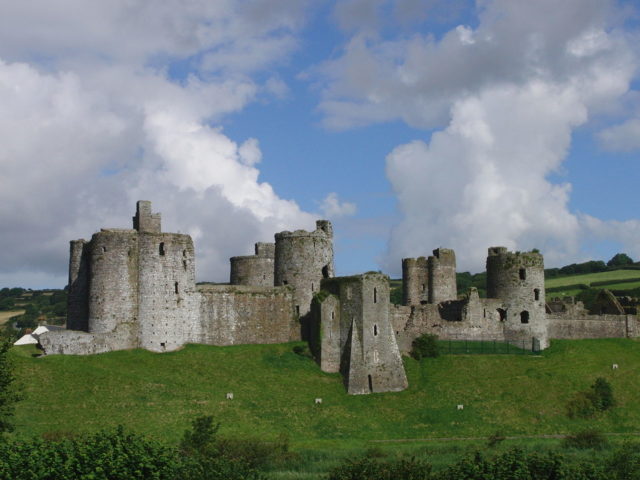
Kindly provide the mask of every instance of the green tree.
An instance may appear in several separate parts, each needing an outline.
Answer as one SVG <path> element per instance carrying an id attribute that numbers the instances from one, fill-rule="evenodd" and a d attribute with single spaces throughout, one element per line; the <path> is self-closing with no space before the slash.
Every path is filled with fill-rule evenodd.
<path id="1" fill-rule="evenodd" d="M 0 340 L 0 433 L 14 430 L 12 422 L 15 410 L 15 404 L 21 399 L 21 395 L 15 384 L 15 376 L 12 364 L 8 356 L 8 352 L 12 344 L 7 340 Z"/>
<path id="2" fill-rule="evenodd" d="M 434 358 L 439 356 L 439 347 L 437 341 L 438 336 L 431 334 L 423 334 L 415 339 L 412 343 L 412 347 L 411 356 L 418 360 L 427 357 Z"/>
<path id="3" fill-rule="evenodd" d="M 612 267 L 620 266 L 629 265 L 633 264 L 635 262 L 625 253 L 617 253 L 607 262 L 607 266 Z"/>

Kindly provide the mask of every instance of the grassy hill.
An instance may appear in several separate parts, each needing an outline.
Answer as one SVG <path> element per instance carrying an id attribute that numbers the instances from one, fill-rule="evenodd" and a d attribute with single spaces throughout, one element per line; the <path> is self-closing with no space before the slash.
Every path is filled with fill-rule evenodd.
<path id="1" fill-rule="evenodd" d="M 292 353 L 293 344 L 220 347 L 192 345 L 173 353 L 157 354 L 140 350 L 115 352 L 91 356 L 53 356 L 36 358 L 29 347 L 13 348 L 12 354 L 26 397 L 17 407 L 17 436 L 91 431 L 120 424 L 169 442 L 176 442 L 195 415 L 211 415 L 222 424 L 221 433 L 259 436 L 268 439 L 287 434 L 294 448 L 349 448 L 377 441 L 455 437 L 486 437 L 498 431 L 505 435 L 533 435 L 564 434 L 590 427 L 606 432 L 626 433 L 637 431 L 640 424 L 640 342 L 626 339 L 556 341 L 540 356 L 480 355 L 447 355 L 419 362 L 405 357 L 410 387 L 404 392 L 358 396 L 347 396 L 339 375 L 322 373 L 312 359 Z M 610 380 L 618 405 L 612 411 L 590 420 L 572 420 L 566 417 L 566 404 L 577 392 L 587 390 L 598 376 Z M 224 399 L 227 391 L 235 393 L 232 401 Z M 314 403 L 316 396 L 323 399 L 321 406 Z M 612 363 L 620 364 L 619 370 L 611 370 Z M 464 410 L 456 410 L 458 404 L 464 404 Z"/>

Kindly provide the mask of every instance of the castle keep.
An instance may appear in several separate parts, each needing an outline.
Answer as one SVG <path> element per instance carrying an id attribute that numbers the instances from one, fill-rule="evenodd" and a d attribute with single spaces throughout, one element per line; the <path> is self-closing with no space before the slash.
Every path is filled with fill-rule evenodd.
<path id="1" fill-rule="evenodd" d="M 138 201 L 132 229 L 103 229 L 88 240 L 70 241 L 68 314 L 67 329 L 48 332 L 38 337 L 45 354 L 91 354 L 138 347 L 158 352 L 175 350 L 188 343 L 219 345 L 274 343 L 306 340 L 323 371 L 342 373 L 348 393 L 357 394 L 402 390 L 408 386 L 401 355 L 409 352 L 414 338 L 429 332 L 442 339 L 503 341 L 539 350 L 547 347 L 551 338 L 637 337 L 640 333 L 637 316 L 626 313 L 624 308 L 612 295 L 601 294 L 597 315 L 589 314 L 580 303 L 558 301 L 545 303 L 543 256 L 537 252 L 513 252 L 503 247 L 489 247 L 487 259 L 487 298 L 480 298 L 475 288 L 461 298 L 456 291 L 456 258 L 452 249 L 436 248 L 432 256 L 402 259 L 404 305 L 392 305 L 389 300 L 389 278 L 384 274 L 373 272 L 347 277 L 334 277 L 332 225 L 327 220 L 317 220 L 315 231 L 276 232 L 274 243 L 255 243 L 255 255 L 231 257 L 229 285 L 195 284 L 195 251 L 189 235 L 161 232 L 161 214 L 153 213 L 149 201 Z"/>

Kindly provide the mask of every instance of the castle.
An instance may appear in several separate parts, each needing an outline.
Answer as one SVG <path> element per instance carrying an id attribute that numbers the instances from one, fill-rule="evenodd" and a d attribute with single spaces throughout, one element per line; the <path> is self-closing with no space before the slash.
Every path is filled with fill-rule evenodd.
<path id="1" fill-rule="evenodd" d="M 408 352 L 415 337 L 431 332 L 442 339 L 499 340 L 540 350 L 547 347 L 551 338 L 635 337 L 640 334 L 637 315 L 628 315 L 614 298 L 603 294 L 599 314 L 593 316 L 578 303 L 545 301 L 543 256 L 537 252 L 513 253 L 502 247 L 489 247 L 487 262 L 487 298 L 480 298 L 474 288 L 461 299 L 457 294 L 455 252 L 440 247 L 430 256 L 402 260 L 404 296 L 402 305 L 391 305 L 388 276 L 374 272 L 345 277 L 334 277 L 332 225 L 327 220 L 316 221 L 316 231 L 286 231 L 275 234 L 275 243 L 256 243 L 254 255 L 230 258 L 230 284 L 195 284 L 195 254 L 191 236 L 161 231 L 161 215 L 153 212 L 149 201 L 138 201 L 132 229 L 102 229 L 89 240 L 70 241 L 67 330 L 49 331 L 38 338 L 45 354 L 92 354 L 123 349 L 142 348 L 157 352 L 172 351 L 188 343 L 219 345 L 278 343 L 306 340 L 323 371 L 342 373 L 348 394 L 359 394 L 402 390 L 408 386 L 401 355 Z"/>

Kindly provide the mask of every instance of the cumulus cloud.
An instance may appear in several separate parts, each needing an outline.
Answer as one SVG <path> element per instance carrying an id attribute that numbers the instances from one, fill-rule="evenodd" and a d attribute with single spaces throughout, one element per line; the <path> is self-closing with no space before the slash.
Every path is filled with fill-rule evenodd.
<path id="1" fill-rule="evenodd" d="M 627 152 L 636 150 L 640 150 L 640 118 L 632 118 L 621 124 L 606 128 L 599 133 L 599 139 L 602 146 L 609 151 L 620 152 Z"/>
<path id="2" fill-rule="evenodd" d="M 132 2 L 116 0 L 95 6 L 76 0 L 57 0 L 44 7 L 38 2 L 5 2 L 0 9 L 0 136 L 4 148 L 0 152 L 0 221 L 4 225 L 0 248 L 0 280 L 16 279 L 34 287 L 48 281 L 64 286 L 69 239 L 89 236 L 101 227 L 129 227 L 136 199 L 153 200 L 154 210 L 163 212 L 164 231 L 180 231 L 194 235 L 198 250 L 198 278 L 212 280 L 226 280 L 229 256 L 249 252 L 252 242 L 271 239 L 277 230 L 312 227 L 314 219 L 294 202 L 280 198 L 269 184 L 260 181 L 257 166 L 262 156 L 257 139 L 249 139 L 240 144 L 229 138 L 215 122 L 226 114 L 240 110 L 262 92 L 287 89 L 274 79 L 264 88 L 250 74 L 287 58 L 296 44 L 297 29 L 302 25 L 304 1 L 208 1 Z M 182 76 L 179 62 L 188 62 L 190 74 Z"/>
<path id="3" fill-rule="evenodd" d="M 518 249 L 537 247 L 544 251 L 549 264 L 577 257 L 585 235 L 599 235 L 621 241 L 625 228 L 634 229 L 632 224 L 623 223 L 614 228 L 606 221 L 586 223 L 586 216 L 569 211 L 570 184 L 553 184 L 548 177 L 560 171 L 571 145 L 572 131 L 599 114 L 605 113 L 628 92 L 639 62 L 632 37 L 611 23 L 616 14 L 615 3 L 601 0 L 537 1 L 492 0 L 478 3 L 477 26 L 456 25 L 439 38 L 423 32 L 389 38 L 356 32 L 345 45 L 343 55 L 320 66 L 318 70 L 325 80 L 321 107 L 326 126 L 337 129 L 400 120 L 414 127 L 434 131 L 431 136 L 395 148 L 387 157 L 387 175 L 398 198 L 402 220 L 393 230 L 383 267 L 397 274 L 400 257 L 425 254 L 438 245 L 456 248 L 461 269 L 482 270 L 487 246 L 499 244 Z M 602 132 L 602 140 L 629 147 L 635 122 Z M 413 3 L 394 2 L 397 8 L 414 8 Z"/>
<path id="4" fill-rule="evenodd" d="M 320 206 L 320 210 L 325 218 L 331 219 L 346 216 L 351 216 L 355 214 L 357 209 L 356 204 L 349 202 L 340 202 L 337 193 L 331 191 L 323 200 Z"/>

